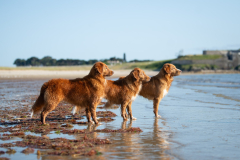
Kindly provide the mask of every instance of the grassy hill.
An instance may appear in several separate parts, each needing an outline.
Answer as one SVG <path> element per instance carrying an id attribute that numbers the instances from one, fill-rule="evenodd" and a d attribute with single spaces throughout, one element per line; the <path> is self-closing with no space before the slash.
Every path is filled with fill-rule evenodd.
<path id="1" fill-rule="evenodd" d="M 201 70 L 210 70 L 217 69 L 221 68 L 217 65 L 209 64 L 204 63 L 206 64 L 196 64 L 192 63 L 194 64 L 189 64 L 179 65 L 181 64 L 176 65 L 178 68 L 184 71 Z M 185 56 L 178 56 L 180 57 L 177 59 L 175 59 L 179 61 L 184 60 L 213 60 L 218 59 L 222 57 L 222 55 L 187 55 Z"/>
<path id="2" fill-rule="evenodd" d="M 143 62 L 127 63 L 115 65 L 114 66 L 110 66 L 111 69 L 119 70 L 126 69 L 132 69 L 137 67 L 142 69 L 151 70 L 160 70 L 165 63 L 169 63 L 173 60 L 166 60 L 162 61 L 158 61 L 144 62 Z"/>

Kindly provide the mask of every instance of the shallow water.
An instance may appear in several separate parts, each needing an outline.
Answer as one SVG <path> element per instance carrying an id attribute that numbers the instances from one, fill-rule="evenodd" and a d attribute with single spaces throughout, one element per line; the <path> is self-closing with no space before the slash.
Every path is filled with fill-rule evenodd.
<path id="1" fill-rule="evenodd" d="M 194 75 L 180 76 L 176 77 L 166 97 L 161 102 L 159 108 L 159 114 L 163 117 L 159 119 L 154 118 L 152 102 L 140 97 L 135 100 L 132 106 L 133 111 L 133 115 L 138 120 L 123 122 L 120 113 L 120 109 L 109 109 L 118 115 L 113 122 L 100 122 L 103 124 L 98 126 L 92 125 L 74 125 L 74 128 L 91 130 L 107 128 L 110 129 L 116 129 L 132 127 L 139 127 L 144 131 L 140 133 L 102 133 L 92 132 L 91 137 L 108 138 L 113 144 L 100 146 L 96 149 L 104 154 L 91 157 L 81 157 L 87 159 L 180 159 L 238 159 L 240 156 L 240 128 L 238 127 L 240 123 L 240 74 L 226 74 L 224 75 Z M 42 80 L 29 80 L 23 81 L 14 80 L 10 81 L 2 80 L 0 83 L 0 89 L 1 107 L 7 107 L 11 105 L 17 107 L 21 107 L 21 105 L 25 105 L 23 99 L 27 103 L 33 103 L 31 100 L 27 99 L 28 95 L 38 95 L 40 87 L 46 81 Z M 16 147 L 17 151 L 14 155 L 0 155 L 0 157 L 7 157 L 13 159 L 17 159 L 21 158 L 28 159 L 36 159 L 36 153 L 27 155 L 20 153 L 24 148 Z M 75 135 L 57 134 L 53 133 L 46 136 L 53 138 L 62 136 L 71 139 L 75 138 L 78 139 L 84 135 Z M 72 157 L 43 156 L 39 159 L 75 159 L 78 157 Z M 0 140 L 1 144 L 7 142 Z M 6 150 L 1 147 L 0 150 Z"/>
<path id="2" fill-rule="evenodd" d="M 176 77 L 173 85 L 169 92 L 169 95 L 162 100 L 161 105 L 160 114 L 165 117 L 170 129 L 174 133 L 171 141 L 176 143 L 171 148 L 171 154 L 180 159 L 239 159 L 240 155 L 240 78 L 240 74 L 225 74 L 223 75 L 193 75 Z"/>
<path id="3" fill-rule="evenodd" d="M 115 120 L 111 122 L 101 122 L 102 124 L 97 126 L 95 125 L 74 125 L 74 129 L 87 129 L 90 131 L 97 129 L 105 129 L 103 128 L 112 129 L 126 129 L 130 127 L 139 127 L 144 131 L 140 133 L 103 133 L 93 132 L 90 137 L 97 138 L 107 138 L 113 143 L 109 145 L 101 145 L 95 149 L 103 153 L 102 155 L 89 157 L 81 157 L 87 159 L 146 159 L 150 158 L 152 159 L 157 158 L 168 159 L 172 156 L 164 152 L 169 149 L 169 132 L 166 126 L 166 122 L 162 119 L 155 119 L 153 115 L 152 108 L 151 106 L 152 102 L 139 98 L 134 103 L 134 108 L 133 113 L 138 119 L 135 121 L 129 121 L 123 122 L 123 121 L 120 115 L 120 109 L 108 109 L 117 114 L 117 117 L 114 117 Z M 1 108 L 8 107 L 12 107 L 7 109 L 12 109 L 23 106 L 27 103 L 29 107 L 35 102 L 29 98 L 28 100 L 29 95 L 38 95 L 41 85 L 47 80 L 31 80 L 21 81 L 13 80 L 9 81 L 3 80 L 0 82 L 1 104 Z M 26 155 L 20 152 L 26 148 L 16 147 L 11 147 L 18 152 L 12 155 L 5 154 L 0 155 L 0 157 L 5 157 L 13 159 L 19 159 L 19 157 L 26 159 L 32 159 L 37 157 L 36 153 L 37 149 L 36 149 L 34 154 Z M 84 135 L 82 134 L 69 135 L 67 134 L 55 134 L 55 132 L 51 132 L 49 135 L 43 135 L 52 138 L 56 138 L 63 137 L 69 139 L 82 139 Z M 64 156 L 55 156 L 45 155 L 38 158 L 45 159 L 74 159 L 80 157 Z M 0 140 L 0 143 L 7 143 L 15 141 L 15 140 L 4 141 Z M 29 132 L 25 133 L 39 136 L 42 134 L 37 134 Z M 0 148 L 0 150 L 7 151 L 3 148 Z M 104 109 L 96 109 L 99 110 L 106 110 Z M 84 119 L 80 121 L 87 121 Z"/>

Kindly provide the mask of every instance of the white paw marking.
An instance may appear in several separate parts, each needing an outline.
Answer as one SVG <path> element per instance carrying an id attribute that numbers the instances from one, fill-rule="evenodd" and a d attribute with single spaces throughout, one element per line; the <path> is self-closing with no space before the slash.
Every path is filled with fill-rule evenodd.
<path id="1" fill-rule="evenodd" d="M 73 116 L 76 112 L 76 108 L 77 109 L 75 105 L 72 110 L 72 111 Z"/>
<path id="2" fill-rule="evenodd" d="M 132 120 L 137 120 L 137 118 L 136 117 L 132 117 Z"/>
<path id="3" fill-rule="evenodd" d="M 30 116 L 32 119 L 33 113 L 33 109 Z"/>
<path id="4" fill-rule="evenodd" d="M 87 123 L 91 124 L 95 124 L 94 123 L 93 121 L 91 121 Z"/>

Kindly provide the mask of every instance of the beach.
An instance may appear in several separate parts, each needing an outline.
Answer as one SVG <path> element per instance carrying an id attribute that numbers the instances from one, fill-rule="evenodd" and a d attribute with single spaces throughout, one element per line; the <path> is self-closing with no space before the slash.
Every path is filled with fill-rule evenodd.
<path id="1" fill-rule="evenodd" d="M 238 127 L 240 123 L 240 74 L 195 74 L 191 75 L 182 75 L 175 77 L 169 92 L 160 103 L 159 110 L 160 119 L 155 118 L 153 112 L 152 102 L 139 96 L 135 100 L 132 105 L 133 115 L 138 120 L 123 122 L 120 113 L 120 109 L 116 107 L 107 110 L 116 114 L 116 117 L 112 117 L 114 120 L 107 122 L 101 122 L 102 124 L 97 126 L 93 125 L 85 125 L 75 124 L 72 129 L 86 130 L 91 131 L 87 136 L 96 138 L 109 139 L 112 144 L 99 145 L 94 148 L 101 154 L 97 155 L 80 157 L 87 159 L 177 159 L 200 159 L 238 159 L 240 156 L 240 128 Z M 43 83 L 52 78 L 74 78 L 86 75 L 88 71 L 62 71 L 42 72 L 32 71 L 32 77 L 29 72 L 19 72 L 2 74 L 0 82 L 1 104 L 0 108 L 2 111 L 16 109 L 23 107 L 30 108 L 39 93 L 40 88 Z M 6 153 L 0 155 L 0 157 L 6 157 L 12 159 L 17 159 L 21 158 L 28 159 L 37 159 L 37 149 L 32 154 L 24 154 L 20 152 L 27 147 L 23 147 L 13 146 L 17 153 L 11 154 Z M 28 135 L 47 136 L 51 139 L 62 137 L 69 139 L 82 139 L 85 134 L 75 134 L 71 135 L 62 133 L 58 134 L 51 132 L 46 135 L 29 132 L 24 133 Z M 142 132 L 123 133 L 117 132 L 112 133 L 94 132 L 94 130 L 109 129 L 116 130 L 130 128 L 140 128 Z M 40 159 L 78 159 L 79 157 L 74 155 L 64 156 L 44 154 L 38 157 Z M 115 71 L 115 77 L 110 77 L 114 79 L 129 74 L 130 71 Z M 0 140 L 0 144 L 7 143 L 13 143 L 22 139 L 17 137 L 10 140 Z M 153 71 L 145 72 L 150 76 L 157 74 L 159 72 Z M 97 111 L 107 111 L 100 105 Z M 0 151 L 6 152 L 7 148 L 0 147 Z M 10 127 L 10 125 L 0 125 L 1 128 Z M 1 117 L 1 121 L 7 121 L 5 117 Z M 86 121 L 85 115 L 80 121 Z M 2 137 L 5 132 L 0 132 Z M 44 148 L 40 151 L 44 152 Z"/>
<path id="2" fill-rule="evenodd" d="M 71 78 L 80 78 L 86 76 L 89 72 L 89 70 L 59 70 L 52 70 L 54 71 L 48 70 L 0 70 L 0 79 L 16 79 L 14 78 L 21 79 L 43 79 L 62 78 L 70 79 Z M 115 74 L 108 78 L 117 78 L 121 76 L 125 76 L 129 74 L 132 71 L 130 70 L 118 70 L 114 71 L 114 73 Z M 145 70 L 148 75 L 151 76 L 155 75 L 159 72 L 156 71 L 153 71 Z"/>

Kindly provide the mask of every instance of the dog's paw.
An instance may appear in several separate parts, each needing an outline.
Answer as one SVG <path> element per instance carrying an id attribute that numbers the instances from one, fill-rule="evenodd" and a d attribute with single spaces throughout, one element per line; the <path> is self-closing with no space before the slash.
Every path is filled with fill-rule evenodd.
<path id="1" fill-rule="evenodd" d="M 156 118 L 161 118 L 161 116 L 159 115 L 157 115 Z"/>
<path id="2" fill-rule="evenodd" d="M 132 120 L 137 120 L 137 118 L 136 117 L 132 117 Z"/>
<path id="3" fill-rule="evenodd" d="M 94 122 L 92 121 L 87 122 L 90 124 L 94 124 Z"/>

